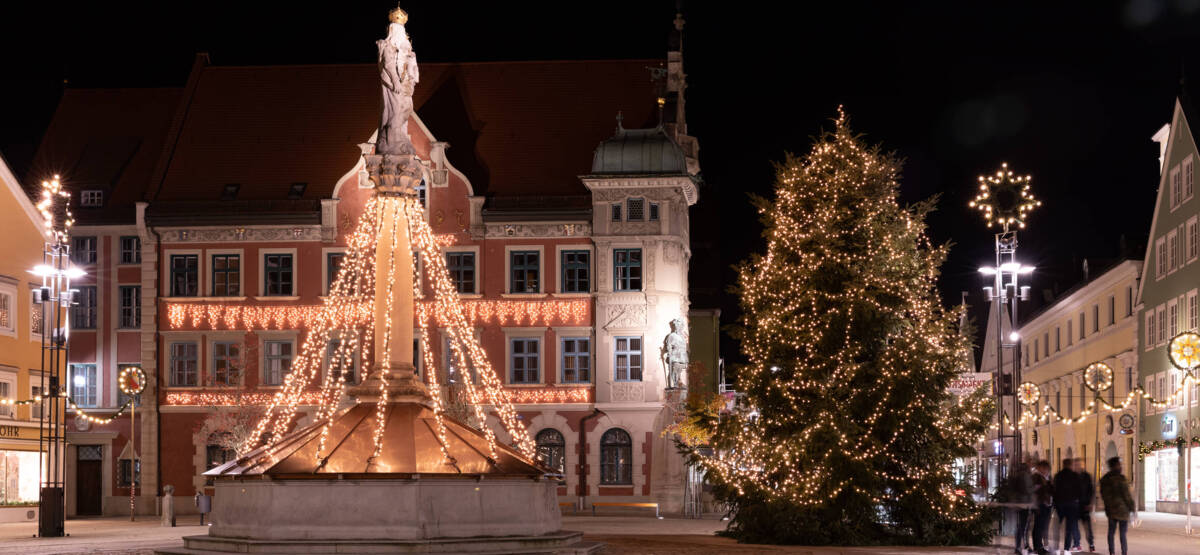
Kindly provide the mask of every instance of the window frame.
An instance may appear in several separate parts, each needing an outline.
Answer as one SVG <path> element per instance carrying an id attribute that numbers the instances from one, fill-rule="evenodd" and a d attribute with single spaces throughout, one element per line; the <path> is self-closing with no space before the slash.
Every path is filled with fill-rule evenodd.
<path id="1" fill-rule="evenodd" d="M 628 486 L 633 485 L 633 469 L 634 465 L 633 456 L 633 441 L 632 434 L 619 427 L 614 427 L 607 430 L 601 435 L 599 459 L 600 473 L 599 486 Z"/>
<path id="2" fill-rule="evenodd" d="M 128 235 L 124 236 L 120 236 L 118 240 L 119 249 L 118 258 L 118 264 L 125 265 L 136 265 L 141 263 L 141 240 L 140 236 L 134 235 Z M 133 241 L 132 248 L 128 248 L 127 241 Z"/>
<path id="3" fill-rule="evenodd" d="M 1167 274 L 1169 275 L 1174 272 L 1180 267 L 1179 262 L 1178 235 L 1177 230 L 1173 229 L 1167 232 L 1166 237 L 1167 263 Z"/>
<path id="4" fill-rule="evenodd" d="M 71 241 L 70 262 L 81 265 L 93 265 L 97 263 L 98 257 L 98 249 L 99 241 L 97 236 L 91 235 L 81 235 L 71 237 Z M 91 247 L 86 250 L 78 248 L 82 244 Z"/>
<path id="5" fill-rule="evenodd" d="M 167 366 L 168 374 L 168 387 L 201 387 L 200 372 L 200 341 L 192 339 L 184 340 L 173 340 L 169 342 L 167 352 L 168 362 Z M 178 379 L 181 375 L 176 365 L 177 361 L 185 363 L 191 361 L 190 371 L 185 366 L 182 376 L 186 377 L 189 372 L 192 378 L 191 383 L 183 383 Z M 175 348 L 191 346 L 191 357 L 181 357 Z"/>
<path id="6" fill-rule="evenodd" d="M 297 282 L 298 273 L 297 255 L 294 248 L 289 250 L 269 250 L 261 251 L 259 258 L 261 265 L 260 296 L 268 298 L 285 298 L 296 297 L 298 289 Z M 269 257 L 279 257 L 280 262 L 286 258 L 289 266 L 275 269 L 268 269 Z M 279 286 L 279 292 L 271 293 L 270 282 L 273 274 L 278 274 Z M 287 292 L 283 292 L 283 272 L 287 272 Z"/>
<path id="7" fill-rule="evenodd" d="M 259 374 L 259 385 L 263 387 L 281 387 L 286 376 L 290 371 L 290 367 L 296 355 L 295 342 L 294 338 L 264 337 L 262 341 L 263 358 Z M 269 378 L 272 373 L 272 361 L 281 361 L 278 379 L 274 384 Z M 287 346 L 288 354 L 280 353 L 276 354 L 271 352 L 273 345 Z M 286 364 L 281 363 L 286 360 Z"/>
<path id="8" fill-rule="evenodd" d="M 625 221 L 630 222 L 641 222 L 646 221 L 647 211 L 646 207 L 647 201 L 645 197 L 627 197 L 624 202 L 625 206 Z M 635 202 L 641 204 L 638 208 L 639 213 L 637 217 L 634 217 L 635 213 L 634 206 Z"/>
<path id="9" fill-rule="evenodd" d="M 545 295 L 544 278 L 546 274 L 544 266 L 544 247 L 540 245 L 507 245 L 505 249 L 505 288 L 506 294 L 523 296 L 532 295 Z M 532 255 L 536 256 L 536 269 L 532 268 L 527 258 L 520 266 L 525 272 L 536 271 L 536 286 L 533 291 L 528 290 L 528 283 L 525 287 L 525 290 L 517 291 L 514 287 L 516 283 L 514 273 L 517 269 L 514 264 L 514 257 L 518 255 L 527 256 Z M 527 274 L 524 281 L 528 281 Z"/>
<path id="10" fill-rule="evenodd" d="M 1180 168 L 1183 197 L 1181 203 L 1189 200 L 1193 197 L 1195 188 L 1194 179 L 1194 170 L 1193 155 L 1189 154 L 1181 161 Z"/>
<path id="11" fill-rule="evenodd" d="M 208 287 L 209 296 L 224 298 L 244 298 L 245 294 L 244 282 L 245 268 L 242 264 L 244 257 L 241 250 L 210 250 L 207 257 L 209 282 Z M 224 279 L 225 291 L 218 293 L 218 274 L 222 275 Z M 230 292 L 229 288 L 231 275 L 236 277 L 237 292 Z M 217 258 L 223 258 L 226 263 L 226 268 L 217 269 Z M 236 261 L 237 269 L 231 270 L 227 267 L 230 259 Z"/>
<path id="12" fill-rule="evenodd" d="M 12 337 L 17 337 L 17 322 L 20 318 L 20 299 L 18 296 L 18 286 L 12 283 L 0 282 L 0 335 Z M 31 312 L 37 307 L 31 303 Z"/>
<path id="13" fill-rule="evenodd" d="M 594 367 L 592 359 L 592 346 L 594 342 L 590 336 L 572 336 L 560 335 L 559 340 L 559 382 L 563 384 L 589 384 L 593 383 Z M 568 358 L 575 363 L 572 369 L 575 373 L 575 379 L 568 379 L 567 374 Z M 579 364 L 581 360 L 586 362 L 586 379 L 579 379 Z M 571 342 L 575 350 L 568 354 L 567 350 L 567 342 Z M 581 352 L 578 348 L 580 342 L 586 342 L 586 350 Z"/>
<path id="14" fill-rule="evenodd" d="M 477 250 L 454 249 L 445 251 L 444 255 L 447 270 L 451 283 L 459 295 L 479 295 L 479 281 L 478 277 L 479 259 Z M 465 257 L 470 259 L 469 269 L 461 263 Z M 469 280 L 459 274 L 470 271 Z M 457 265 L 452 263 L 452 257 L 456 257 L 460 260 Z M 469 290 L 463 290 L 469 284 Z"/>
<path id="15" fill-rule="evenodd" d="M 566 446 L 565 435 L 553 427 L 548 427 L 539 431 L 535 436 L 535 451 L 538 461 L 546 467 L 559 472 L 565 479 L 566 471 Z M 553 432 L 552 436 L 546 432 Z M 555 462 L 559 463 L 557 465 L 551 464 Z M 546 456 L 543 458 L 544 452 Z"/>
<path id="16" fill-rule="evenodd" d="M 610 222 L 623 222 L 623 203 L 615 203 L 610 206 Z"/>
<path id="17" fill-rule="evenodd" d="M 104 203 L 104 189 L 82 189 L 79 194 L 79 202 L 81 207 L 102 207 Z"/>
<path id="18" fill-rule="evenodd" d="M 209 342 L 210 348 L 209 381 L 203 385 L 215 387 L 238 387 L 244 383 L 243 376 L 239 374 L 234 382 L 230 381 L 230 372 L 244 372 L 244 360 L 242 356 L 243 346 L 241 342 L 228 339 L 215 339 Z M 217 380 L 222 373 L 221 369 L 222 362 L 226 365 L 223 380 Z M 235 350 L 232 354 L 228 353 L 230 346 Z M 242 367 L 238 366 L 237 362 L 243 362 Z M 224 354 L 220 351 L 224 349 Z"/>
<path id="19" fill-rule="evenodd" d="M 632 336 L 622 335 L 613 337 L 612 349 L 613 355 L 613 382 L 643 382 L 645 377 L 645 341 L 643 335 Z M 620 377 L 621 365 L 620 366 L 621 356 L 629 357 L 636 356 L 640 357 L 640 362 L 636 367 L 638 377 L 633 378 L 635 366 L 629 361 L 625 378 Z M 635 350 L 630 346 L 635 338 L 638 342 L 639 347 Z M 620 340 L 625 340 L 627 347 L 622 350 Z"/>
<path id="20" fill-rule="evenodd" d="M 559 268 L 559 293 L 566 294 L 590 294 L 594 285 L 594 273 L 592 269 L 594 257 L 593 250 L 587 246 L 576 247 L 559 245 L 557 249 Z M 569 264 L 566 258 L 570 255 L 577 256 L 586 254 L 587 262 L 582 264 L 576 261 Z M 577 276 L 571 279 L 569 272 L 573 271 L 577 272 L 581 269 L 586 270 L 586 276 L 581 279 Z M 587 286 L 579 289 L 581 281 Z M 571 283 L 575 284 L 569 287 Z"/>
<path id="21" fill-rule="evenodd" d="M 1155 277 L 1157 281 L 1165 278 L 1168 272 L 1167 266 L 1166 239 L 1165 236 L 1155 239 L 1155 249 L 1156 273 Z"/>
<path id="22" fill-rule="evenodd" d="M 94 408 L 100 406 L 102 399 L 102 394 L 99 382 L 98 365 L 94 362 L 87 362 L 83 363 L 69 363 L 69 379 L 68 386 L 72 401 L 81 408 Z M 80 367 L 84 369 L 85 383 L 81 387 L 75 383 L 75 378 Z M 84 399 L 77 398 L 76 393 L 80 387 L 85 388 Z"/>
<path id="23" fill-rule="evenodd" d="M 71 328 L 79 330 L 96 330 L 98 325 L 98 307 L 97 296 L 99 291 L 97 285 L 83 285 L 76 288 L 78 295 L 71 307 Z"/>
<path id="24" fill-rule="evenodd" d="M 122 285 L 118 287 L 119 316 L 118 319 L 118 329 L 141 329 L 141 285 Z M 126 292 L 134 292 L 127 300 Z M 130 298 L 132 301 L 132 306 L 126 303 Z"/>
<path id="25" fill-rule="evenodd" d="M 17 369 L 8 370 L 8 367 L 0 367 L 0 389 L 6 389 L 6 392 L 0 390 L 0 400 L 17 401 L 19 398 L 17 391 Z M 17 416 L 16 405 L 9 403 L 0 403 L 0 418 L 15 420 Z"/>
<path id="26" fill-rule="evenodd" d="M 544 383 L 544 373 L 542 369 L 542 361 L 544 357 L 544 349 L 542 349 L 543 337 L 539 336 L 512 336 L 507 338 L 508 351 L 507 356 L 508 363 L 507 384 L 512 385 L 538 385 Z M 525 351 L 521 353 L 516 353 L 516 346 L 518 342 L 525 343 L 531 343 L 536 346 L 536 351 L 532 353 Z M 524 361 L 522 370 L 526 373 L 525 379 L 517 381 L 517 373 L 516 362 L 519 358 Z M 528 364 L 531 359 L 535 362 L 533 369 L 534 374 L 533 379 L 529 379 L 528 373 L 531 369 Z"/>
<path id="27" fill-rule="evenodd" d="M 645 258 L 644 250 L 640 247 L 620 248 L 613 247 L 612 252 L 613 280 L 613 292 L 639 292 L 645 290 L 644 276 Z M 618 254 L 627 254 L 627 261 L 622 262 L 618 261 Z M 635 253 L 637 257 L 636 263 L 630 262 L 628 256 Z M 637 276 L 633 276 L 635 268 Z"/>
<path id="28" fill-rule="evenodd" d="M 166 283 L 164 289 L 169 292 L 169 296 L 185 298 L 197 297 L 201 295 L 203 270 L 202 265 L 203 261 L 200 250 L 185 252 L 169 252 L 165 253 L 167 260 L 167 271 L 164 277 Z M 175 263 L 176 259 L 182 259 L 186 262 L 187 258 L 195 261 L 195 267 L 191 269 L 185 267 L 177 269 Z M 178 274 L 183 276 L 185 288 L 182 292 L 176 289 Z M 191 284 L 187 282 L 189 275 L 194 276 L 194 290 L 189 294 Z"/>

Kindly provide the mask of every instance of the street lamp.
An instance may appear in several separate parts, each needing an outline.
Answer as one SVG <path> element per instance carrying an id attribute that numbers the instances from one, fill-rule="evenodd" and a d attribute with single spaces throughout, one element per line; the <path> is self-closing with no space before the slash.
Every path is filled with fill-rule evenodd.
<path id="1" fill-rule="evenodd" d="M 1100 467 L 1099 463 L 1100 455 L 1099 430 L 1101 421 L 1100 403 L 1102 402 L 1102 393 L 1111 389 L 1114 384 L 1115 372 L 1111 366 L 1103 362 L 1094 362 L 1084 369 L 1084 384 L 1093 391 L 1093 409 L 1096 415 L 1095 423 L 1094 444 L 1094 468 L 1093 479 L 1098 481 Z"/>
<path id="2" fill-rule="evenodd" d="M 69 194 L 63 189 L 58 176 L 42 183 L 42 193 L 37 207 L 43 218 L 44 234 L 43 262 L 31 269 L 30 273 L 41 278 L 42 284 L 32 292 L 32 302 L 41 315 L 41 377 L 41 412 L 39 450 L 43 458 L 41 486 L 39 492 L 39 521 L 38 536 L 43 537 L 61 537 L 65 535 L 65 500 L 64 489 L 66 442 L 65 437 L 65 398 L 67 394 L 64 372 L 68 359 L 69 309 L 75 303 L 78 292 L 71 287 L 72 280 L 87 275 L 84 271 L 71 265 L 69 235 L 73 221 L 69 208 Z M 55 211 L 61 201 L 62 217 L 57 219 Z"/>
<path id="3" fill-rule="evenodd" d="M 994 387 L 997 402 L 997 440 L 1001 446 L 1009 439 L 1012 445 L 1011 456 L 1019 461 L 1021 454 L 1019 411 L 1023 411 L 1017 393 L 1017 384 L 1021 383 L 1019 356 L 1020 336 L 1016 333 L 1018 300 L 1029 300 L 1029 287 L 1019 285 L 1019 277 L 1031 274 L 1035 268 L 1018 262 L 1016 258 L 1017 240 L 1016 230 L 1025 228 L 1028 214 L 1042 203 L 1033 196 L 1030 184 L 1032 176 L 1018 176 L 1004 163 L 996 173 L 978 176 L 978 195 L 969 203 L 969 207 L 977 209 L 984 218 L 988 227 L 999 226 L 1001 231 L 995 234 L 995 264 L 979 268 L 980 273 L 993 279 L 992 285 L 983 288 L 988 299 L 992 303 L 996 321 L 997 337 L 1001 343 L 996 350 L 997 363 Z M 1006 308 L 1010 311 L 1011 326 L 1015 329 L 1006 338 L 1003 334 L 1003 315 Z M 1012 433 L 1006 433 L 1004 418 L 1007 406 L 1012 408 Z M 999 461 L 999 479 L 1007 475 L 1006 460 L 1002 456 Z M 1005 350 L 1011 350 L 1011 369 L 1006 369 Z"/>
<path id="4" fill-rule="evenodd" d="M 1168 357 L 1173 365 L 1185 373 L 1182 383 L 1185 395 L 1184 401 L 1189 421 L 1192 415 L 1191 404 L 1191 394 L 1193 385 L 1197 379 L 1194 373 L 1195 369 L 1200 365 L 1200 335 L 1194 332 L 1183 332 L 1172 338 L 1168 345 Z M 1185 535 L 1191 535 L 1193 530 L 1192 525 L 1192 488 L 1191 461 L 1192 451 L 1190 439 L 1184 442 L 1185 450 L 1185 469 L 1186 497 L 1185 502 L 1187 518 L 1185 525 Z"/>

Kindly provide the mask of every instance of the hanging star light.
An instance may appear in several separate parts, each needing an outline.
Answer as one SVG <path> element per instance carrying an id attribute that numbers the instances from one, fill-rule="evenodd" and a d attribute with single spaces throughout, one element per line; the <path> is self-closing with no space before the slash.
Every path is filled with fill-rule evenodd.
<path id="1" fill-rule="evenodd" d="M 1168 349 L 1171 362 L 1178 368 L 1189 372 L 1193 369 L 1200 365 L 1200 335 L 1193 332 L 1183 332 L 1171 339 Z"/>
<path id="2" fill-rule="evenodd" d="M 1114 379 L 1114 371 L 1110 366 L 1102 362 L 1096 362 L 1091 364 L 1085 369 L 1084 376 L 1085 385 L 1094 391 L 1100 392 L 1109 390 L 1113 385 Z"/>
<path id="3" fill-rule="evenodd" d="M 1030 183 L 1033 176 L 1028 175 L 1022 176 L 1016 175 L 1008 168 L 1007 163 L 1003 163 L 1000 170 L 990 175 L 982 175 L 978 176 L 979 192 L 975 199 L 969 202 L 970 207 L 978 209 L 983 215 L 989 227 L 996 223 L 1006 231 L 1014 224 L 1020 228 L 1024 228 L 1027 214 L 1042 203 L 1032 195 Z"/>

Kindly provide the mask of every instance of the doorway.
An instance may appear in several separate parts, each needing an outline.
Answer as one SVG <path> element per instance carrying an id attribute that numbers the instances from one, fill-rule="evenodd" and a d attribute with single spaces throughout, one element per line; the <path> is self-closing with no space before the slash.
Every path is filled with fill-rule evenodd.
<path id="1" fill-rule="evenodd" d="M 102 480 L 103 446 L 99 445 L 78 445 L 77 450 L 76 473 L 76 514 L 80 516 L 91 515 L 100 515 L 102 511 Z"/>

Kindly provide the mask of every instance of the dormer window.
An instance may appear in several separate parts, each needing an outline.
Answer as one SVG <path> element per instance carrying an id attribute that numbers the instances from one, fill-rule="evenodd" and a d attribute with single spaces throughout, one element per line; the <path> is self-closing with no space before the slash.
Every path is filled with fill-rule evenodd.
<path id="1" fill-rule="evenodd" d="M 627 212 L 627 221 L 644 221 L 644 212 L 645 200 L 641 198 L 631 198 L 626 200 Z"/>
<path id="2" fill-rule="evenodd" d="M 295 182 L 290 185 L 287 198 L 290 200 L 298 200 L 302 198 L 307 186 L 307 182 Z"/>
<path id="3" fill-rule="evenodd" d="M 235 200 L 240 189 L 240 184 L 233 183 L 231 184 L 226 184 L 222 191 L 220 199 L 224 201 L 230 201 Z"/>
<path id="4" fill-rule="evenodd" d="M 86 207 L 98 207 L 103 205 L 103 190 L 83 190 L 80 194 L 80 205 Z"/>

